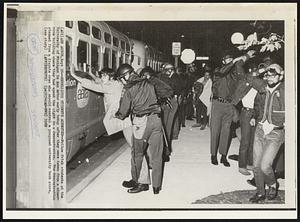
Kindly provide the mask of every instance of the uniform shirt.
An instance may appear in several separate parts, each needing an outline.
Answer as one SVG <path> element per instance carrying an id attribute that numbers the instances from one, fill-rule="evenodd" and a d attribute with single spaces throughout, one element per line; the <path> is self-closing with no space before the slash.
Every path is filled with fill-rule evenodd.
<path id="1" fill-rule="evenodd" d="M 174 93 L 174 95 L 180 95 L 181 91 L 180 81 L 179 77 L 175 72 L 170 78 L 168 75 L 161 73 L 159 73 L 157 77 L 161 80 L 167 84 L 173 89 Z"/>
<path id="2" fill-rule="evenodd" d="M 123 97 L 121 98 L 119 110 L 116 114 L 116 118 L 123 119 L 130 115 L 128 114 L 139 115 L 143 115 L 153 113 L 160 113 L 160 108 L 157 102 L 157 98 L 154 86 L 145 79 L 142 79 L 134 74 L 133 77 L 125 87 L 125 91 Z"/>
<path id="3" fill-rule="evenodd" d="M 161 80 L 156 77 L 152 76 L 147 80 L 154 86 L 156 94 L 158 98 L 167 98 L 173 95 L 174 93 L 173 89 L 167 84 Z"/>
<path id="4" fill-rule="evenodd" d="M 240 60 L 235 63 L 230 62 L 232 63 L 227 64 L 220 68 L 219 72 L 214 74 L 213 84 L 212 88 L 213 96 L 223 98 L 231 102 L 233 98 L 232 98 L 237 86 L 240 79 L 244 78 L 245 72 L 243 68 L 244 62 L 245 61 Z"/>

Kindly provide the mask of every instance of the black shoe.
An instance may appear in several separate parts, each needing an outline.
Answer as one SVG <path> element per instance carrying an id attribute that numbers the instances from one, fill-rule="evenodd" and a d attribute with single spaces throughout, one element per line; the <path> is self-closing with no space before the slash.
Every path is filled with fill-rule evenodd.
<path id="1" fill-rule="evenodd" d="M 160 187 L 153 187 L 153 193 L 155 194 L 159 194 L 160 190 Z"/>
<path id="2" fill-rule="evenodd" d="M 186 125 L 184 124 L 182 124 L 182 127 L 186 127 Z"/>
<path id="3" fill-rule="evenodd" d="M 144 184 L 138 183 L 137 186 L 134 187 L 126 191 L 129 193 L 138 193 L 140 192 L 149 190 L 149 186 L 148 184 Z"/>
<path id="4" fill-rule="evenodd" d="M 206 126 L 207 125 L 202 125 L 200 128 L 200 130 L 204 130 Z"/>
<path id="5" fill-rule="evenodd" d="M 261 194 L 256 193 L 256 194 L 248 200 L 252 203 L 257 203 L 261 202 L 265 200 L 266 196 Z"/>
<path id="6" fill-rule="evenodd" d="M 270 188 L 267 190 L 267 198 L 268 200 L 272 200 L 276 198 L 278 193 L 279 184 L 280 183 L 276 182 L 275 187 L 271 186 L 267 186 Z"/>
<path id="7" fill-rule="evenodd" d="M 247 181 L 248 184 L 253 186 L 256 187 L 256 184 L 254 176 L 251 180 L 249 178 Z"/>
<path id="8" fill-rule="evenodd" d="M 218 165 L 218 161 L 216 156 L 212 155 L 211 156 L 211 163 L 214 165 Z"/>
<path id="9" fill-rule="evenodd" d="M 224 166 L 226 167 L 230 167 L 230 165 L 228 161 L 227 160 L 225 155 L 222 155 L 220 162 L 223 163 Z"/>
<path id="10" fill-rule="evenodd" d="M 138 185 L 137 184 L 135 181 L 131 179 L 130 181 L 123 181 L 122 186 L 128 188 L 132 188 Z"/>

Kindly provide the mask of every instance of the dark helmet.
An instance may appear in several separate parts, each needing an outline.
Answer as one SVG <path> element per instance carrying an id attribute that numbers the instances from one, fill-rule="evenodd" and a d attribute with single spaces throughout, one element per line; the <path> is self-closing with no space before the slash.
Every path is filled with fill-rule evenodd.
<path id="1" fill-rule="evenodd" d="M 148 66 L 144 68 L 143 68 L 140 73 L 139 72 L 140 77 L 144 77 L 148 75 L 151 76 L 155 75 L 154 74 L 154 70 L 150 67 Z"/>
<path id="2" fill-rule="evenodd" d="M 119 79 L 125 76 L 126 74 L 131 72 L 134 71 L 133 67 L 131 65 L 127 64 L 121 64 L 117 70 L 117 74 L 116 75 L 118 79 Z"/>

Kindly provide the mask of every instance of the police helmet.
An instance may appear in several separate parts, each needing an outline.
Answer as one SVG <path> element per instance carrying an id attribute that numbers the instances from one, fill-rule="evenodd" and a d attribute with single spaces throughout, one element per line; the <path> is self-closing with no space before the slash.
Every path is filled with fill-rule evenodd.
<path id="1" fill-rule="evenodd" d="M 140 77 L 153 76 L 154 75 L 154 71 L 151 67 L 147 66 L 148 67 L 143 68 L 140 73 L 139 72 Z"/>
<path id="2" fill-rule="evenodd" d="M 131 65 L 127 64 L 121 64 L 117 70 L 116 78 L 117 77 L 119 79 L 123 77 L 127 74 L 132 72 L 133 71 L 134 71 L 133 67 Z"/>
<path id="3" fill-rule="evenodd" d="M 172 64 L 168 63 L 166 63 L 163 67 L 164 70 L 173 69 L 174 69 L 174 66 Z"/>

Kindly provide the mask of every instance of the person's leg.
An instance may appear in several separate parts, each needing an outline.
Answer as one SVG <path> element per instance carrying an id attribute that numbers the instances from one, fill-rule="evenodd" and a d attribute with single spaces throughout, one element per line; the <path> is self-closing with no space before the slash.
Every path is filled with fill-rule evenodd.
<path id="1" fill-rule="evenodd" d="M 170 143 L 171 145 L 172 138 L 174 134 L 175 117 L 177 112 L 178 107 L 178 103 L 176 99 L 174 97 L 171 101 L 172 109 L 170 110 L 169 117 L 167 125 L 168 130 L 170 131 Z M 172 152 L 172 147 L 171 150 Z M 176 131 L 175 133 L 177 133 Z"/>
<path id="2" fill-rule="evenodd" d="M 143 148 L 144 150 L 144 141 L 141 139 L 136 139 L 134 136 L 133 139 L 133 144 L 131 152 L 131 171 L 132 179 L 136 182 L 138 182 L 142 165 L 144 153 Z"/>
<path id="3" fill-rule="evenodd" d="M 247 163 L 248 149 L 250 145 L 251 128 L 249 114 L 248 116 L 247 111 L 243 110 L 242 110 L 240 114 L 240 120 L 241 136 L 241 140 L 239 149 L 239 153 L 238 164 L 239 168 L 241 168 L 246 169 Z"/>
<path id="4" fill-rule="evenodd" d="M 201 114 L 203 118 L 202 119 L 202 125 L 200 129 L 202 130 L 205 129 L 206 125 L 208 125 L 208 121 L 207 108 L 205 104 L 201 101 L 202 105 L 202 110 Z"/>
<path id="5" fill-rule="evenodd" d="M 138 180 L 138 183 L 145 184 L 151 184 L 150 174 L 148 165 L 145 155 L 142 162 L 142 165 L 140 173 Z"/>
<path id="6" fill-rule="evenodd" d="M 175 113 L 173 127 L 173 132 L 172 139 L 178 139 L 180 128 L 179 122 L 178 107 L 177 108 L 177 112 Z"/>
<path id="7" fill-rule="evenodd" d="M 276 183 L 276 180 L 272 166 L 274 160 L 278 152 L 280 147 L 284 141 L 284 131 L 282 130 L 274 130 L 266 136 L 266 139 L 265 150 L 261 163 L 261 169 L 264 174 L 266 184 L 270 186 Z"/>
<path id="8" fill-rule="evenodd" d="M 285 166 L 284 161 L 285 163 L 284 158 L 284 142 L 280 147 L 280 148 L 275 159 L 273 163 L 273 168 L 275 172 L 275 176 L 276 178 L 280 178 L 284 179 L 284 164 Z"/>
<path id="9" fill-rule="evenodd" d="M 232 115 L 232 108 L 230 104 L 224 104 L 224 105 L 220 107 L 223 111 L 223 114 L 221 120 L 221 131 L 220 136 L 219 151 L 221 155 L 226 156 L 228 151 L 228 146 L 231 127 L 233 113 Z"/>
<path id="10" fill-rule="evenodd" d="M 251 126 L 250 129 L 250 142 L 249 147 L 247 153 L 247 166 L 249 167 L 253 167 L 253 147 L 254 139 L 255 131 L 256 127 L 255 126 Z"/>
<path id="11" fill-rule="evenodd" d="M 211 116 L 212 114 L 211 121 L 211 125 L 210 129 L 211 133 L 211 139 L 210 137 L 211 142 L 210 147 L 212 157 L 217 155 L 217 151 L 219 144 L 219 140 L 221 129 L 221 122 L 222 108 L 218 101 L 213 101 L 212 103 L 212 107 Z"/>
<path id="12" fill-rule="evenodd" d="M 148 141 L 149 145 L 149 149 L 151 154 L 152 176 L 152 183 L 154 188 L 159 188 L 161 187 L 162 175 L 162 160 L 163 140 L 161 126 L 161 120 L 156 116 L 151 116 L 148 120 L 152 130 L 150 137 Z"/>
<path id="13" fill-rule="evenodd" d="M 264 177 L 263 173 L 261 169 L 261 160 L 263 155 L 264 149 L 264 133 L 261 126 L 259 125 L 258 125 L 255 132 L 253 150 L 253 167 L 254 165 L 253 171 L 256 185 L 257 189 L 257 194 L 264 196 L 265 194 L 265 188 Z"/>

